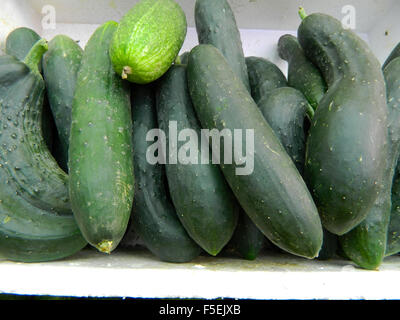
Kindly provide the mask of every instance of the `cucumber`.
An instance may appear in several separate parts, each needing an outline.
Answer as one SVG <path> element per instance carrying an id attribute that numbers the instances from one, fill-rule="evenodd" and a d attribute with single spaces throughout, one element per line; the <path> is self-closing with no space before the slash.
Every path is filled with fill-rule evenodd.
<path id="1" fill-rule="evenodd" d="M 299 172 L 303 175 L 304 171 L 304 165 L 306 142 L 306 132 L 305 123 L 307 123 L 306 118 L 312 119 L 313 109 L 303 94 L 298 90 L 291 87 L 282 87 L 274 90 L 260 101 L 258 105 L 265 118 L 272 128 L 280 140 L 283 146 L 295 164 Z M 318 256 L 318 260 L 326 260 L 332 257 L 336 251 L 337 243 L 337 237 L 323 228 L 323 244 Z"/>
<path id="2" fill-rule="evenodd" d="M 115 70 L 122 78 L 134 83 L 143 84 L 149 83 L 154 81 L 161 77 L 169 68 L 177 56 L 182 46 L 186 36 L 187 28 L 186 16 L 180 6 L 173 0 L 141 0 L 130 10 L 123 16 L 115 33 L 110 46 L 110 55 L 113 66 Z"/>
<path id="3" fill-rule="evenodd" d="M 255 260 L 264 246 L 266 241 L 265 237 L 256 226 L 248 216 L 243 210 L 240 210 L 237 226 L 231 240 L 230 241 L 227 246 L 227 249 L 242 258 L 248 260 Z"/>
<path id="4" fill-rule="evenodd" d="M 301 175 L 303 174 L 304 168 L 306 139 L 304 125 L 306 116 L 311 107 L 305 97 L 299 90 L 289 87 L 282 87 L 274 90 L 259 102 L 258 106 L 268 123 L 274 131 L 288 154 L 296 166 Z"/>
<path id="5" fill-rule="evenodd" d="M 2 150 L 7 155 L 7 159 L 4 163 L 4 169 L 8 172 L 9 178 L 7 179 L 18 191 L 19 195 L 38 208 L 49 211 L 70 214 L 70 206 L 67 187 L 68 183 L 68 177 L 59 167 L 52 156 L 43 138 L 42 129 L 42 121 L 44 86 L 43 80 L 38 70 L 38 65 L 32 65 L 38 62 L 47 48 L 47 42 L 43 39 L 36 43 L 23 62 L 19 64 L 7 54 L 2 62 L 4 66 L 2 73 L 3 79 L 9 78 L 9 83 L 5 80 L 5 84 L 2 88 L 1 103 L 2 121 L 2 133 L 0 140 Z"/>
<path id="6" fill-rule="evenodd" d="M 222 162 L 221 168 L 224 175 L 240 204 L 255 224 L 271 242 L 290 253 L 309 258 L 317 256 L 322 244 L 322 226 L 314 203 L 305 183 L 300 175 L 293 162 L 268 124 L 244 85 L 231 69 L 228 63 L 219 50 L 210 45 L 198 45 L 190 52 L 188 67 L 188 83 L 190 93 L 196 113 L 203 128 L 220 130 L 225 129 L 231 130 L 236 129 L 253 130 L 254 136 L 253 170 L 236 175 L 240 163 L 229 164 Z M 249 138 L 251 146 L 252 139 L 249 133 Z M 249 153 L 247 160 L 251 161 Z"/>
<path id="7" fill-rule="evenodd" d="M 33 30 L 29 28 L 24 27 L 20 27 L 15 29 L 9 33 L 6 39 L 6 46 L 5 50 L 6 54 L 11 55 L 17 58 L 18 60 L 23 61 L 26 56 L 35 43 L 42 38 Z M 49 150 L 53 152 L 54 134 L 54 120 L 52 116 L 47 97 L 47 91 L 45 93 L 43 101 L 42 124 L 43 137 Z M 39 71 L 42 72 L 42 59 L 38 64 Z"/>
<path id="8" fill-rule="evenodd" d="M 388 121 L 389 151 L 387 172 L 381 185 L 382 190 L 376 200 L 373 206 L 365 219 L 356 227 L 346 234 L 339 238 L 342 248 L 348 257 L 359 266 L 366 269 L 378 269 L 384 258 L 387 245 L 393 239 L 388 235 L 393 235 L 393 230 L 391 227 L 388 234 L 388 229 L 391 212 L 392 201 L 391 197 L 393 180 L 396 166 L 400 152 L 400 113 L 399 108 L 400 88 L 400 58 L 397 58 L 388 64 L 384 71 L 387 93 L 387 105 L 389 114 Z"/>
<path id="9" fill-rule="evenodd" d="M 49 49 L 43 57 L 43 75 L 45 82 L 50 106 L 56 125 L 58 135 L 59 149 L 59 155 L 58 162 L 63 170 L 67 172 L 69 138 L 71 122 L 71 112 L 77 75 L 81 60 L 83 51 L 77 43 L 66 35 L 57 35 L 48 44 Z"/>
<path id="10" fill-rule="evenodd" d="M 385 255 L 391 255 L 400 252 L 399 235 L 400 230 L 399 223 L 399 195 L 398 165 L 400 132 L 399 122 L 400 124 L 400 115 L 398 110 L 400 105 L 400 57 L 398 57 L 389 62 L 383 70 L 386 82 L 388 107 L 389 109 L 389 128 L 391 163 L 391 167 L 394 171 L 391 174 L 392 179 L 391 201 L 392 203 L 388 231 L 387 246 Z"/>
<path id="11" fill-rule="evenodd" d="M 347 233 L 365 219 L 381 191 L 380 184 L 387 171 L 388 145 L 387 118 L 388 113 L 385 95 L 385 84 L 379 62 L 363 40 L 350 30 L 344 30 L 340 22 L 332 17 L 324 14 L 312 14 L 304 18 L 298 30 L 298 39 L 306 55 L 321 71 L 329 89 L 319 104 L 314 116 L 307 141 L 306 155 L 305 176 L 319 210 L 323 225 L 330 232 L 340 236 Z"/>
<path id="12" fill-rule="evenodd" d="M 5 50 L 6 54 L 11 55 L 17 58 L 18 60 L 23 61 L 28 53 L 35 43 L 42 38 L 33 30 L 29 28 L 25 27 L 19 27 L 10 32 L 7 36 L 5 43 Z M 39 66 L 39 70 L 41 73 L 42 69 L 41 62 L 38 62 Z"/>
<path id="13" fill-rule="evenodd" d="M 117 27 L 117 23 L 113 21 L 108 21 L 96 29 L 90 38 L 85 48 L 78 73 L 75 93 L 72 106 L 72 110 L 68 166 L 70 179 L 69 188 L 72 209 L 80 230 L 87 241 L 101 252 L 109 253 L 116 248 L 125 233 L 131 212 L 134 192 L 134 176 L 132 146 L 132 128 L 129 83 L 122 80 L 114 71 L 110 61 L 108 49 L 113 35 Z"/>
<path id="14" fill-rule="evenodd" d="M 197 164 L 194 162 L 184 163 L 178 158 L 175 164 L 168 161 L 166 165 L 166 171 L 170 194 L 180 220 L 192 239 L 209 254 L 214 256 L 218 254 L 231 238 L 236 227 L 239 207 L 233 194 L 225 180 L 218 165 L 211 163 L 211 156 L 208 164 L 201 164 L 202 151 L 200 142 L 195 141 L 199 144 L 195 148 L 198 153 Z M 189 142 L 177 140 L 177 144 L 169 137 L 173 132 L 172 122 L 175 121 L 178 134 L 184 129 L 192 129 L 201 138 L 200 127 L 192 105 L 187 86 L 186 67 L 182 65 L 173 65 L 160 81 L 156 96 L 157 102 L 157 113 L 159 128 L 166 133 L 166 145 L 170 147 L 165 152 L 167 159 L 171 159 L 175 150 L 179 153 Z"/>
<path id="15" fill-rule="evenodd" d="M 38 64 L 47 48 L 46 40 L 39 40 L 29 52 L 23 62 L 19 61 L 14 56 L 6 55 L 0 57 L 0 98 L 1 102 L 0 133 L 0 256 L 6 259 L 25 262 L 34 262 L 56 260 L 72 255 L 84 247 L 86 242 L 80 233 L 69 206 L 68 191 L 67 187 L 68 177 L 57 165 L 46 145 L 42 134 L 41 125 L 44 89 L 44 82 L 38 70 Z"/>
<path id="16" fill-rule="evenodd" d="M 168 196 L 167 183 L 165 173 L 165 166 L 160 164 L 149 164 L 146 158 L 146 153 L 152 142 L 146 141 L 146 136 L 150 130 L 158 128 L 157 121 L 157 113 L 153 93 L 153 89 L 151 85 L 133 85 L 131 98 L 132 104 L 133 134 L 134 161 L 135 175 L 135 196 L 131 218 L 132 228 L 138 235 L 148 249 L 156 256 L 163 261 L 172 262 L 187 262 L 192 260 L 200 254 L 201 248 L 191 239 L 179 220 L 176 212 L 171 200 Z"/>
<path id="17" fill-rule="evenodd" d="M 392 203 L 389 223 L 388 230 L 388 235 L 385 256 L 389 256 L 397 254 L 400 252 L 400 231 L 399 233 L 400 227 L 400 165 L 398 161 L 396 168 L 394 177 L 392 185 L 391 195 L 391 199 Z"/>
<path id="18" fill-rule="evenodd" d="M 398 57 L 400 57 L 400 43 L 398 43 L 393 49 L 385 61 L 382 67 L 382 69 L 385 69 L 389 63 L 393 60 Z"/>
<path id="19" fill-rule="evenodd" d="M 250 93 L 250 86 L 248 73 L 239 30 L 236 21 L 234 14 L 227 0 L 221 0 L 217 1 L 213 0 L 196 0 L 195 5 L 195 23 L 198 36 L 198 40 L 200 44 L 209 44 L 214 46 L 221 51 L 223 55 L 227 60 L 229 64 L 236 74 L 243 82 Z"/>
<path id="20" fill-rule="evenodd" d="M 262 98 L 266 97 L 274 90 L 281 87 L 288 87 L 287 81 L 285 76 L 282 72 L 275 64 L 264 58 L 251 56 L 253 57 L 246 57 L 246 62 L 251 90 L 251 94 L 256 103 L 258 104 Z"/>
<path id="21" fill-rule="evenodd" d="M 263 58 L 257 57 L 245 57 L 251 91 L 251 95 L 257 104 L 262 97 L 266 97 L 276 88 L 288 85 L 285 77 L 279 68 L 271 62 Z M 266 240 L 264 235 L 254 224 L 244 211 L 241 210 L 237 228 L 230 244 L 230 249 L 241 257 L 248 260 L 254 260 L 265 244 Z M 241 215 L 246 215 L 242 218 Z"/>
<path id="22" fill-rule="evenodd" d="M 303 51 L 295 36 L 287 34 L 280 37 L 278 44 L 278 50 L 280 57 L 288 62 L 288 82 L 289 86 L 297 89 L 304 94 L 312 107 L 316 109 L 320 101 L 323 97 L 327 89 L 326 84 L 319 70 L 308 60 Z"/>

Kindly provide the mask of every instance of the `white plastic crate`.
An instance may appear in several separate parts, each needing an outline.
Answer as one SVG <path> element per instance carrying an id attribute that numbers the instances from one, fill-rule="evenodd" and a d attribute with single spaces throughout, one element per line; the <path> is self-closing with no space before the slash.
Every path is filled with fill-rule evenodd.
<path id="1" fill-rule="evenodd" d="M 101 254 L 92 249 L 86 249 L 69 258 L 54 262 L 30 264 L 0 261 L 0 292 L 7 293 L 107 297 L 111 296 L 157 298 L 170 297 L 201 298 L 215 298 L 219 297 L 265 299 L 400 299 L 400 256 L 388 257 L 378 271 L 361 270 L 348 261 L 334 259 L 329 261 L 307 260 L 288 255 L 264 252 L 256 261 L 247 261 L 233 258 L 201 256 L 192 262 L 183 264 L 174 264 L 161 262 L 145 250 L 126 250 L 118 249 L 110 255 Z M 354 7 L 356 32 L 367 41 L 381 63 L 400 40 L 400 25 L 397 20 L 400 15 L 400 0 L 338 0 L 334 1 L 314 0 L 230 0 L 241 32 L 244 51 L 247 57 L 252 55 L 264 57 L 274 62 L 286 73 L 287 63 L 279 58 L 276 47 L 279 37 L 286 33 L 295 34 L 300 21 L 297 12 L 300 5 L 304 7 L 308 13 L 323 12 L 342 20 Z M 76 40 L 83 47 L 95 29 L 106 20 L 118 20 L 137 0 L 0 0 L 0 51 L 4 46 L 5 36 L 15 28 L 22 26 L 30 27 L 48 40 L 57 34 L 66 34 Z M 189 28 L 182 52 L 189 50 L 198 43 L 194 23 L 194 0 L 177 0 L 186 12 Z M 55 28 L 48 24 L 47 18 L 55 12 Z"/>

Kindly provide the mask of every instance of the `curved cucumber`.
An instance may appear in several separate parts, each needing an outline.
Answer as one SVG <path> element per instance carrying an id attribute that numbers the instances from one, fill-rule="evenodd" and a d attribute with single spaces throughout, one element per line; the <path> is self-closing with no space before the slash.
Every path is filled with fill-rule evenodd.
<path id="1" fill-rule="evenodd" d="M 149 131 L 158 127 L 157 122 L 157 115 L 152 86 L 148 85 L 143 86 L 135 85 L 132 88 L 132 99 L 133 139 L 135 178 L 135 196 L 131 218 L 132 226 L 142 241 L 149 250 L 163 261 L 172 262 L 189 262 L 200 254 L 201 249 L 189 236 L 179 220 L 172 202 L 168 196 L 167 183 L 165 173 L 165 166 L 160 164 L 149 164 L 146 158 L 146 154 L 148 149 L 152 143 L 145 140 Z"/>
<path id="2" fill-rule="evenodd" d="M 234 14 L 227 0 L 221 0 L 217 1 L 213 0 L 196 0 L 195 7 L 195 23 L 198 36 L 198 40 L 200 44 L 209 44 L 214 46 L 220 50 L 237 76 L 241 79 L 250 93 L 250 86 L 248 73 L 239 30 L 237 26 Z"/>
<path id="3" fill-rule="evenodd" d="M 7 35 L 5 46 L 6 46 L 5 50 L 6 54 L 11 55 L 17 58 L 18 60 L 23 61 L 28 53 L 35 43 L 42 38 L 33 30 L 25 27 L 21 27 L 14 30 Z M 48 104 L 47 93 L 46 91 L 43 101 L 42 124 L 43 137 L 49 150 L 52 151 L 53 147 L 54 137 L 53 131 L 54 127 L 54 122 L 49 105 Z M 38 64 L 39 71 L 42 72 L 42 59 Z"/>
<path id="4" fill-rule="evenodd" d="M 1 101 L 0 134 L 0 256 L 7 259 L 26 262 L 33 262 L 54 260 L 69 256 L 83 248 L 86 244 L 76 224 L 68 203 L 67 177 L 57 165 L 46 146 L 41 132 L 41 122 L 44 88 L 44 83 L 38 70 L 38 63 L 47 48 L 46 40 L 39 40 L 25 57 L 25 63 L 18 61 L 14 57 L 7 55 L 0 57 L 0 97 Z"/>
<path id="5" fill-rule="evenodd" d="M 145 84 L 154 81 L 163 75 L 169 68 L 174 61 L 178 54 L 186 37 L 187 27 L 186 17 L 180 6 L 173 0 L 141 0 L 129 11 L 123 16 L 116 31 L 110 46 L 110 55 L 114 69 L 122 78 L 138 84 Z"/>
<path id="6" fill-rule="evenodd" d="M 304 18 L 298 30 L 298 39 L 306 55 L 321 71 L 329 89 L 318 106 L 314 116 L 307 141 L 305 175 L 319 210 L 324 227 L 333 234 L 342 235 L 348 232 L 365 219 L 381 191 L 380 184 L 386 173 L 388 152 L 387 111 L 385 92 L 385 85 L 379 62 L 365 43 L 352 30 L 344 30 L 340 21 L 323 14 L 312 14 Z"/>
<path id="7" fill-rule="evenodd" d="M 261 99 L 266 97 L 274 90 L 281 87 L 287 87 L 287 81 L 285 76 L 279 68 L 273 63 L 266 59 L 259 57 L 246 57 L 246 62 L 251 90 L 251 94 L 253 98 L 258 105 Z"/>
<path id="8" fill-rule="evenodd" d="M 132 129 L 130 99 L 130 87 L 114 71 L 110 62 L 108 49 L 112 37 L 117 27 L 117 22 L 110 21 L 105 23 L 96 30 L 89 40 L 84 51 L 78 75 L 72 109 L 72 116 L 69 151 L 69 170 L 70 180 L 69 187 L 72 210 L 83 235 L 88 242 L 102 252 L 109 253 L 117 247 L 125 232 L 128 224 L 132 206 L 134 189 L 134 182 L 132 144 Z"/>
<path id="9" fill-rule="evenodd" d="M 232 164 L 222 163 L 221 168 L 224 175 L 240 204 L 258 228 L 266 235 L 269 240 L 281 248 L 293 254 L 309 258 L 317 256 L 322 244 L 322 226 L 314 203 L 305 183 L 299 173 L 294 164 L 253 100 L 240 79 L 234 73 L 226 60 L 216 48 L 210 45 L 200 45 L 192 49 L 189 57 L 188 70 L 188 79 L 189 89 L 196 112 L 203 128 L 223 130 L 243 129 L 247 138 L 244 142 L 251 144 L 254 140 L 254 148 L 247 148 L 254 151 L 247 155 L 248 165 L 255 164 L 249 175 L 236 170 L 242 165 L 237 161 Z M 251 138 L 251 131 L 254 135 L 254 139 Z"/>
<path id="10" fill-rule="evenodd" d="M 60 168 L 52 156 L 43 138 L 42 129 L 43 98 L 45 89 L 44 82 L 38 70 L 38 62 L 47 48 L 47 43 L 44 39 L 37 42 L 25 59 L 25 63 L 18 63 L 13 57 L 6 55 L 1 61 L 1 75 L 4 85 L 0 88 L 1 106 L 1 115 L 0 124 L 1 128 L 0 143 L 4 160 L 2 166 L 8 176 L 7 181 L 15 187 L 19 195 L 24 198 L 35 206 L 44 210 L 70 214 L 70 207 L 68 193 L 68 177 Z"/>
<path id="11" fill-rule="evenodd" d="M 296 38 L 297 37 L 287 34 L 281 37 L 278 42 L 278 49 L 280 57 L 288 62 L 288 85 L 301 91 L 315 110 L 324 95 L 327 89 L 325 82 L 319 70 L 308 60 Z"/>
<path id="12" fill-rule="evenodd" d="M 69 138 L 71 122 L 71 112 L 77 75 L 81 60 L 83 51 L 77 43 L 66 35 L 56 35 L 48 44 L 49 49 L 43 57 L 43 77 L 46 83 L 47 93 L 51 110 L 54 117 L 60 143 L 58 163 L 67 172 Z"/>
<path id="13" fill-rule="evenodd" d="M 201 129 L 193 109 L 187 86 L 186 67 L 182 65 L 174 65 L 160 81 L 157 93 L 157 111 L 159 128 L 164 131 L 167 137 L 166 141 L 168 146 L 166 170 L 170 194 L 180 220 L 192 239 L 211 255 L 217 255 L 231 238 L 236 226 L 239 207 L 217 164 L 211 164 L 211 157 L 206 157 L 210 164 L 202 164 L 203 150 L 199 141 L 192 140 L 202 137 Z M 170 137 L 176 129 L 181 138 L 175 143 Z M 176 151 L 178 157 L 175 165 L 172 159 Z M 188 153 L 196 158 L 186 158 Z M 190 149 L 183 152 L 188 145 Z"/>
<path id="14" fill-rule="evenodd" d="M 399 107 L 400 89 L 400 58 L 397 58 L 388 64 L 384 70 L 384 75 L 386 83 L 387 97 L 387 105 L 389 114 L 388 119 L 389 155 L 387 159 L 388 163 L 386 175 L 380 185 L 381 191 L 374 204 L 367 216 L 358 226 L 340 238 L 341 246 L 346 255 L 357 264 L 363 268 L 368 269 L 377 269 L 383 261 L 385 255 L 392 250 L 391 243 L 393 239 L 391 236 L 394 232 L 393 228 L 396 224 L 394 218 L 394 222 L 388 230 L 392 204 L 392 187 L 396 165 L 400 152 L 400 111 Z M 394 216 L 396 213 L 395 202 L 394 205 Z"/>

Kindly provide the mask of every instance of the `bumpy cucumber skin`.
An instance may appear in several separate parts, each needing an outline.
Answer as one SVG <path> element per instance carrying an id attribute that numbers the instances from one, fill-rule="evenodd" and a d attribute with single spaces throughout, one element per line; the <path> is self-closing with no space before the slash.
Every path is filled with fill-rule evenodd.
<path id="1" fill-rule="evenodd" d="M 76 224 L 68 203 L 67 177 L 57 165 L 46 146 L 42 135 L 41 126 L 44 86 L 44 82 L 37 68 L 40 59 L 44 49 L 35 46 L 32 50 L 35 57 L 30 63 L 35 63 L 32 69 L 12 56 L 7 55 L 0 57 L 0 98 L 1 102 L 0 133 L 0 197 L 0 256 L 6 259 L 25 262 L 34 262 L 54 260 L 69 256 L 83 248 L 86 244 Z"/>
<path id="2" fill-rule="evenodd" d="M 200 44 L 209 44 L 214 46 L 220 50 L 237 76 L 241 79 L 248 90 L 250 92 L 249 76 L 243 51 L 241 38 L 234 14 L 229 4 L 226 0 L 221 0 L 217 1 L 213 0 L 196 0 L 195 7 L 195 23 L 198 36 L 198 40 Z"/>
<path id="3" fill-rule="evenodd" d="M 98 28 L 90 38 L 84 51 L 78 75 L 72 109 L 72 116 L 69 151 L 69 170 L 70 180 L 69 187 L 72 209 L 77 222 L 83 235 L 88 242 L 102 252 L 109 253 L 116 248 L 125 233 L 131 212 L 134 192 L 134 176 L 132 146 L 132 130 L 129 83 L 123 80 L 113 71 L 108 50 L 110 41 L 117 27 L 117 22 L 109 21 Z"/>
<path id="4" fill-rule="evenodd" d="M 48 43 L 49 49 L 43 57 L 43 75 L 47 90 L 47 94 L 49 101 L 51 110 L 55 121 L 59 139 L 60 148 L 58 162 L 65 172 L 67 172 L 69 138 L 71 122 L 71 112 L 77 75 L 81 60 L 83 51 L 77 43 L 66 35 L 57 35 Z"/>
<path id="5" fill-rule="evenodd" d="M 264 99 L 274 90 L 281 87 L 287 87 L 288 85 L 285 75 L 282 72 L 275 64 L 264 58 L 260 57 L 254 57 L 252 56 L 245 59 L 247 67 L 249 79 L 251 90 L 251 94 L 257 105 L 263 97 Z"/>
<path id="6" fill-rule="evenodd" d="M 132 229 L 137 233 L 141 240 L 150 251 L 162 261 L 171 262 L 187 262 L 192 260 L 200 254 L 201 248 L 191 239 L 179 220 L 176 212 L 171 200 L 168 195 L 167 184 L 165 173 L 165 166 L 161 164 L 149 164 L 146 158 L 146 153 L 148 148 L 153 142 L 146 142 L 146 136 L 149 131 L 158 127 L 157 122 L 157 114 L 153 89 L 152 85 L 133 85 L 131 94 L 132 108 L 133 132 L 134 165 L 135 171 L 135 195 L 131 217 Z"/>
<path id="7" fill-rule="evenodd" d="M 297 37 L 287 34 L 281 37 L 278 42 L 278 50 L 280 57 L 288 62 L 288 85 L 301 91 L 315 110 L 323 97 L 327 89 L 325 82 L 319 70 L 308 60 L 296 38 Z"/>
<path id="8" fill-rule="evenodd" d="M 115 70 L 119 75 L 123 76 L 123 71 L 127 66 L 130 69 L 126 75 L 129 81 L 140 84 L 145 84 L 154 81 L 163 75 L 169 68 L 177 56 L 182 46 L 186 36 L 187 28 L 186 16 L 180 6 L 173 0 L 141 0 L 129 11 L 124 16 L 120 21 L 118 28 L 114 35 L 110 48 L 110 56 Z"/>
<path id="9" fill-rule="evenodd" d="M 216 256 L 232 237 L 237 221 L 239 207 L 235 198 L 224 178 L 217 164 L 212 164 L 210 155 L 210 164 L 200 164 L 201 155 L 200 142 L 198 142 L 199 164 L 183 164 L 179 162 L 175 164 L 166 163 L 166 170 L 170 194 L 180 220 L 192 239 L 207 252 L 212 255 Z M 188 128 L 196 131 L 198 137 L 201 137 L 200 126 L 195 114 L 187 88 L 186 67 L 182 65 L 174 65 L 165 75 L 158 84 L 157 97 L 157 113 L 159 126 L 166 134 L 168 147 L 169 141 L 169 121 L 176 121 L 178 133 L 182 130 Z M 186 143 L 178 141 L 177 151 Z M 166 153 L 168 159 L 170 150 Z"/>
<path id="10" fill-rule="evenodd" d="M 393 49 L 385 61 L 382 67 L 382 69 L 385 69 L 390 62 L 395 59 L 399 57 L 400 57 L 400 43 L 398 43 Z"/>
<path id="11" fill-rule="evenodd" d="M 21 27 L 14 30 L 8 34 L 6 41 L 6 46 L 5 50 L 6 54 L 11 55 L 22 61 L 26 56 L 35 43 L 42 38 L 33 30 L 25 27 Z M 44 101 L 43 99 L 42 125 L 43 137 L 49 149 L 52 151 L 52 149 L 54 138 L 53 132 L 54 126 L 54 120 L 53 120 L 50 108 L 48 104 L 47 94 L 45 92 Z M 42 59 L 38 66 L 41 73 L 42 71 Z"/>
<path id="12" fill-rule="evenodd" d="M 44 88 L 44 82 L 39 72 L 30 70 L 24 63 L 18 61 L 12 56 L 6 55 L 1 57 L 0 64 L 0 80 L 2 84 L 0 88 L 1 106 L 0 133 L 0 150 L 3 170 L 8 177 L 4 180 L 14 186 L 19 195 L 37 207 L 46 210 L 69 214 L 70 208 L 68 193 L 68 177 L 59 167 L 47 147 L 42 134 L 42 115 Z"/>
<path id="13" fill-rule="evenodd" d="M 304 123 L 306 116 L 308 101 L 300 91 L 294 88 L 288 87 L 282 87 L 272 91 L 266 98 L 261 99 L 258 105 L 266 120 L 280 140 L 285 149 L 295 164 L 300 174 L 303 174 L 304 169 L 306 137 L 305 136 Z"/>
<path id="14" fill-rule="evenodd" d="M 305 175 L 319 210 L 324 227 L 333 234 L 342 235 L 348 232 L 364 220 L 381 191 L 380 184 L 386 172 L 388 152 L 387 110 L 383 75 L 378 61 L 363 41 L 350 30 L 344 30 L 340 22 L 330 16 L 322 14 L 311 14 L 303 20 L 298 31 L 298 39 L 306 55 L 320 70 L 328 86 L 328 90 L 318 106 L 309 133 L 306 151 Z"/>
<path id="15" fill-rule="evenodd" d="M 389 112 L 389 132 L 392 160 L 392 168 L 396 171 L 392 172 L 393 181 L 392 179 L 391 201 L 392 203 L 388 231 L 387 246 L 385 255 L 391 255 L 400 252 L 399 236 L 400 230 L 399 199 L 399 168 L 398 166 L 400 131 L 399 125 L 400 121 L 399 117 L 400 97 L 400 57 L 398 57 L 389 62 L 383 70 L 386 82 L 387 92 L 387 97 Z"/>
<path id="16" fill-rule="evenodd" d="M 226 60 L 217 49 L 210 45 L 200 45 L 192 49 L 189 57 L 188 70 L 188 79 L 189 89 L 196 112 L 203 128 L 214 129 L 254 129 L 254 169 L 251 175 L 236 175 L 236 165 L 221 164 L 222 171 L 242 207 L 256 225 L 272 243 L 293 254 L 309 258 L 317 256 L 322 244 L 322 228 L 316 207 L 306 186 L 297 169 L 243 84 L 230 68 Z"/>
<path id="17" fill-rule="evenodd" d="M 393 252 L 392 242 L 396 237 L 396 219 L 389 223 L 391 217 L 397 213 L 395 200 L 396 188 L 394 184 L 396 163 L 398 162 L 400 151 L 400 111 L 399 107 L 400 91 L 400 58 L 397 58 L 389 63 L 384 70 L 384 76 L 386 85 L 388 116 L 389 155 L 387 159 L 388 163 L 386 176 L 381 185 L 381 192 L 367 216 L 360 224 L 348 233 L 339 238 L 342 248 L 347 256 L 359 266 L 366 269 L 378 269 L 384 258 L 388 253 Z"/>

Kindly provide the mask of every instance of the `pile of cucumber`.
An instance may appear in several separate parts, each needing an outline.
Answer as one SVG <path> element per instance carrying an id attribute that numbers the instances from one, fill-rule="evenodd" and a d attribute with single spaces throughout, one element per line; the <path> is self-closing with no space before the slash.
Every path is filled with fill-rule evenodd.
<path id="1" fill-rule="evenodd" d="M 141 0 L 117 22 L 108 21 L 97 28 L 83 50 L 70 36 L 58 35 L 48 42 L 29 28 L 17 28 L 6 39 L 6 55 L 0 57 L 0 257 L 14 261 L 31 262 L 49 261 L 69 257 L 89 245 L 107 254 L 119 247 L 145 246 L 158 259 L 169 262 L 188 262 L 200 255 L 232 255 L 252 261 L 262 252 L 282 252 L 309 259 L 330 259 L 338 255 L 365 269 L 378 269 L 384 258 L 400 252 L 400 167 L 397 163 L 400 153 L 400 50 L 396 47 L 382 66 L 364 41 L 331 16 L 319 13 L 307 15 L 301 8 L 297 37 L 284 34 L 277 43 L 278 55 L 288 63 L 287 78 L 276 65 L 264 57 L 245 57 L 234 13 L 226 0 L 197 0 L 194 13 L 199 45 L 179 56 L 187 31 L 186 15 L 174 0 Z M 244 163 L 235 158 L 233 162 L 213 161 L 230 145 L 222 138 L 219 146 L 197 145 L 189 150 L 207 162 L 178 162 L 176 157 L 187 145 L 191 133 L 201 137 L 203 130 L 253 131 L 252 174 L 238 174 Z M 169 138 L 181 132 L 189 133 L 177 142 Z M 151 152 L 163 161 L 149 162 Z M 243 137 L 243 147 L 249 142 Z"/>

